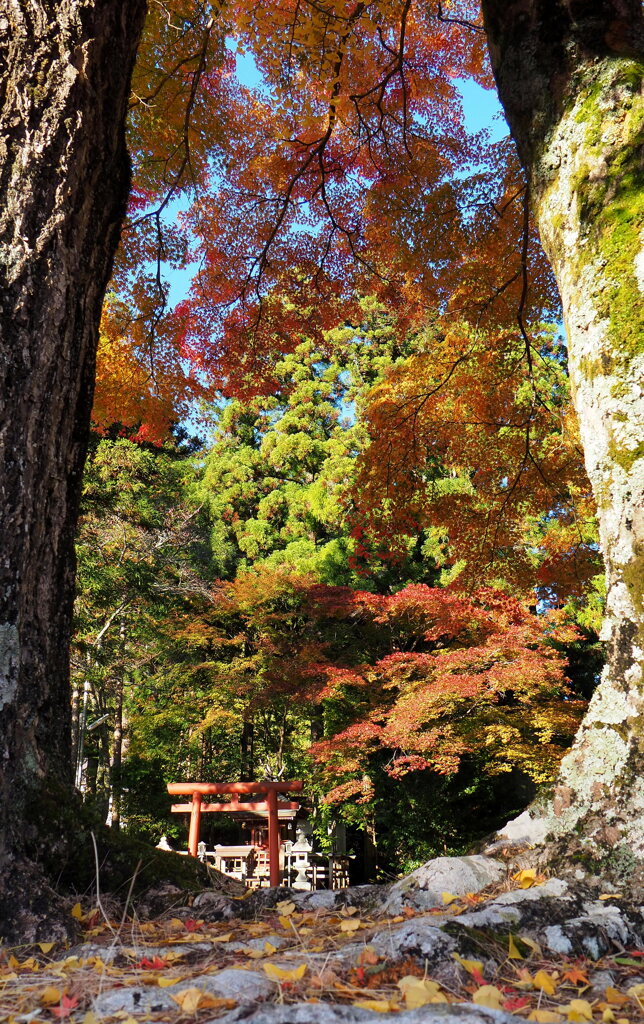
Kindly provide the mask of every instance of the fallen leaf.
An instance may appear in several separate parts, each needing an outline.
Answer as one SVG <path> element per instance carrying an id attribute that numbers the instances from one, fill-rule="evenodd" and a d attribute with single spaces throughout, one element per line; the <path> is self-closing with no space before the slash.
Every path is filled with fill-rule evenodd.
<path id="1" fill-rule="evenodd" d="M 71 911 L 71 916 L 78 920 L 82 920 L 83 914 L 80 902 L 77 902 L 73 907 Z"/>
<path id="2" fill-rule="evenodd" d="M 398 1009 L 398 1005 L 387 1000 L 359 1000 L 351 1004 L 357 1007 L 362 1008 L 376 1012 L 385 1013 Z"/>
<path id="3" fill-rule="evenodd" d="M 503 997 L 502 993 L 496 986 L 488 985 L 483 985 L 473 994 L 472 1001 L 477 1005 L 483 1006 L 490 1009 L 498 1010 L 502 1010 Z"/>
<path id="4" fill-rule="evenodd" d="M 162 970 L 168 967 L 168 963 L 166 960 L 162 960 L 157 954 L 152 958 L 142 957 L 138 963 L 134 966 L 144 969 Z"/>
<path id="5" fill-rule="evenodd" d="M 587 974 L 576 965 L 572 965 L 569 969 L 564 972 L 562 976 L 564 980 L 567 980 L 574 984 L 578 984 L 589 985 Z"/>
<path id="6" fill-rule="evenodd" d="M 60 1004 L 57 1006 L 50 1006 L 50 1012 L 55 1016 L 61 1019 L 69 1016 L 78 1005 L 78 998 L 74 996 L 72 997 L 63 994 Z"/>
<path id="7" fill-rule="evenodd" d="M 342 921 L 341 920 L 340 929 L 343 932 L 351 933 L 356 931 L 360 929 L 362 922 L 355 918 L 349 918 Z"/>
<path id="8" fill-rule="evenodd" d="M 42 942 L 37 944 L 41 951 L 45 954 L 49 953 L 56 943 L 53 942 Z"/>
<path id="9" fill-rule="evenodd" d="M 506 1012 L 515 1013 L 519 1010 L 523 1009 L 530 1004 L 530 999 L 526 996 L 520 996 L 518 997 L 514 997 L 508 998 L 503 1002 L 502 1007 Z"/>
<path id="10" fill-rule="evenodd" d="M 459 897 L 449 892 L 442 892 L 442 901 L 444 905 L 448 905 L 453 902 Z"/>
<path id="11" fill-rule="evenodd" d="M 579 999 L 575 999 L 570 1001 L 569 1005 L 561 1008 L 567 1015 L 569 1021 L 580 1023 L 586 1021 L 592 1021 L 593 1017 L 593 1010 L 592 1006 L 587 1000 Z"/>
<path id="12" fill-rule="evenodd" d="M 545 970 L 540 970 L 535 973 L 533 981 L 534 987 L 539 989 L 548 995 L 554 995 L 557 988 L 556 982 L 552 975 L 548 974 Z"/>
<path id="13" fill-rule="evenodd" d="M 61 1002 L 62 994 L 60 989 L 49 984 L 40 995 L 39 1000 L 43 1006 L 51 1006 Z"/>
<path id="14" fill-rule="evenodd" d="M 277 909 L 281 915 L 287 917 L 291 915 L 295 911 L 296 907 L 294 902 L 290 900 L 284 900 L 279 902 L 275 905 Z"/>
<path id="15" fill-rule="evenodd" d="M 606 893 L 598 895 L 598 900 L 604 901 L 612 899 L 621 898 L 622 894 L 620 893 Z"/>
<path id="16" fill-rule="evenodd" d="M 282 968 L 277 965 L 270 963 L 264 963 L 262 967 L 267 976 L 272 980 L 279 983 L 284 982 L 294 982 L 302 979 L 307 969 L 307 965 L 303 963 L 292 969 L 288 969 Z"/>
<path id="17" fill-rule="evenodd" d="M 607 1002 L 617 1006 L 621 1006 L 629 1002 L 629 997 L 621 993 L 612 986 L 608 986 L 605 990 L 605 998 Z"/>
<path id="18" fill-rule="evenodd" d="M 232 937 L 233 932 L 229 932 L 222 935 L 209 937 L 208 941 L 212 942 L 216 942 L 225 943 L 229 942 Z"/>
<path id="19" fill-rule="evenodd" d="M 535 1009 L 528 1016 L 527 1020 L 538 1022 L 538 1024 L 558 1024 L 563 1021 L 564 1018 L 558 1013 L 549 1010 Z"/>
<path id="20" fill-rule="evenodd" d="M 196 987 L 191 987 L 182 990 L 171 997 L 180 1007 L 184 1013 L 193 1013 L 201 1009 L 211 1009 L 232 1008 L 237 1004 L 234 1000 L 217 997 Z"/>
<path id="21" fill-rule="evenodd" d="M 445 995 L 441 992 L 439 984 L 429 979 L 424 979 L 409 975 L 400 979 L 397 984 L 403 995 L 407 1009 L 416 1009 L 428 1004 L 447 1003 L 448 1001 Z"/>
<path id="22" fill-rule="evenodd" d="M 476 974 L 482 975 L 483 969 L 483 963 L 478 960 L 472 960 L 463 958 L 457 953 L 451 953 L 452 957 L 470 974 L 474 976 Z"/>
<path id="23" fill-rule="evenodd" d="M 158 987 L 168 987 L 175 984 L 180 980 L 176 977 L 169 977 L 166 975 L 164 976 L 158 976 L 156 980 Z"/>
<path id="24" fill-rule="evenodd" d="M 510 933 L 508 937 L 509 946 L 508 959 L 516 959 L 520 960 L 524 959 L 522 955 L 518 949 L 512 935 Z"/>
<path id="25" fill-rule="evenodd" d="M 277 947 L 268 941 L 265 941 L 264 946 L 264 950 L 266 954 L 271 955 L 277 951 Z"/>
<path id="26" fill-rule="evenodd" d="M 632 997 L 639 1005 L 640 1009 L 644 1010 L 644 984 L 639 983 L 630 987 L 627 991 L 628 995 Z"/>
<path id="27" fill-rule="evenodd" d="M 606 1024 L 612 1024 L 616 1020 L 614 1012 L 608 1007 L 604 1006 L 602 1014 L 602 1021 Z"/>
<path id="28" fill-rule="evenodd" d="M 537 957 L 541 959 L 543 955 L 540 945 L 534 940 L 528 937 L 519 934 L 518 938 L 530 949 L 534 952 Z"/>
<path id="29" fill-rule="evenodd" d="M 533 869 L 523 869 L 512 876 L 512 879 L 518 883 L 520 888 L 526 889 L 538 884 L 537 877 L 538 879 L 537 872 Z"/>

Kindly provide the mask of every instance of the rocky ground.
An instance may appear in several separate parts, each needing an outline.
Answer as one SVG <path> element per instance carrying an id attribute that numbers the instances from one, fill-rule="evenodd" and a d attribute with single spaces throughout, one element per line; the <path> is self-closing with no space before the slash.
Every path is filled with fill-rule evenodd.
<path id="1" fill-rule="evenodd" d="M 114 917 L 107 905 L 76 904 L 71 911 L 83 928 L 83 941 L 68 948 L 44 942 L 30 948 L 0 948 L 0 1020 L 23 1024 L 67 1020 L 76 1024 L 138 1024 L 145 1021 L 285 1024 L 363 1024 L 388 1013 L 404 1024 L 444 1024 L 461 1020 L 476 1024 L 517 1024 L 517 1017 L 546 1024 L 569 1021 L 629 1024 L 644 1018 L 644 909 L 628 903 L 616 892 L 588 888 L 583 882 L 541 877 L 531 868 L 510 873 L 502 857 L 479 856 L 435 859 L 392 886 L 362 886 L 336 892 L 299 893 L 286 890 L 260 890 L 241 897 L 208 890 L 190 899 L 170 887 L 150 892 L 137 911 Z"/>

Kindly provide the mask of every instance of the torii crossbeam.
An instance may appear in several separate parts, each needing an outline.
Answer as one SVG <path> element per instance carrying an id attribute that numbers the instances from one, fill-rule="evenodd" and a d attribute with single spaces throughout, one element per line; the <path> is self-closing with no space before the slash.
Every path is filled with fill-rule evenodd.
<path id="1" fill-rule="evenodd" d="M 286 801 L 278 802 L 278 793 L 300 792 L 303 788 L 303 781 L 279 782 L 266 781 L 262 782 L 220 783 L 171 783 L 167 785 L 167 790 L 170 795 L 191 796 L 191 804 L 172 804 L 171 811 L 179 813 L 191 813 L 188 846 L 191 855 L 197 857 L 199 839 L 201 814 L 211 812 L 253 811 L 268 812 L 268 825 L 269 879 L 271 886 L 278 886 L 280 882 L 279 855 L 279 824 L 278 811 L 282 809 L 297 810 L 298 804 Z M 232 801 L 223 803 L 203 803 L 203 796 L 232 794 Z M 264 801 L 239 803 L 239 795 L 256 794 L 266 796 Z"/>

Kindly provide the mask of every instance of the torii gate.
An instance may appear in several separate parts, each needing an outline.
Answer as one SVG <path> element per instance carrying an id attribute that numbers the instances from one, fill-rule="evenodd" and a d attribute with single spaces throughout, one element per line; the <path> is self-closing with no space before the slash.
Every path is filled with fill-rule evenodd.
<path id="1" fill-rule="evenodd" d="M 191 855 L 197 857 L 200 829 L 201 813 L 243 811 L 268 811 L 268 821 L 269 882 L 271 886 L 280 886 L 279 853 L 279 825 L 278 810 L 283 809 L 296 810 L 299 804 L 286 801 L 278 802 L 278 793 L 300 792 L 303 788 L 303 781 L 281 782 L 266 781 L 262 782 L 219 783 L 171 783 L 167 785 L 167 790 L 170 795 L 192 796 L 191 804 L 173 804 L 170 811 L 180 813 L 191 813 L 188 846 Z M 224 803 L 202 803 L 202 796 L 232 794 L 232 801 Z M 239 803 L 238 797 L 243 794 L 265 795 L 265 801 Z"/>

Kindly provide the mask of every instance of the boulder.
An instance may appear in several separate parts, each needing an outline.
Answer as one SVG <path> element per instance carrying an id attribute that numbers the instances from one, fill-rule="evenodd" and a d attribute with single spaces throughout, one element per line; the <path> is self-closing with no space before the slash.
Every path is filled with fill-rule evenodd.
<path id="1" fill-rule="evenodd" d="M 381 1013 L 355 1006 L 314 1003 L 289 1004 L 258 1007 L 240 1007 L 207 1024 L 241 1024 L 248 1021 L 252 1024 L 375 1024 L 384 1017 Z M 505 1012 L 488 1009 L 469 1004 L 452 1005 L 429 1005 L 419 1009 L 402 1011 L 395 1014 L 396 1024 L 517 1024 L 517 1018 Z"/>
<path id="2" fill-rule="evenodd" d="M 406 905 L 418 910 L 423 910 L 443 906 L 442 893 L 448 892 L 458 896 L 478 892 L 490 885 L 500 882 L 506 876 L 506 867 L 502 862 L 482 855 L 455 857 L 443 857 L 432 859 L 391 886 L 382 904 L 382 910 L 387 913 L 399 913 Z"/>
<path id="3" fill-rule="evenodd" d="M 240 1003 L 255 1003 L 273 993 L 275 986 L 263 973 L 243 969 L 227 968 L 215 974 L 199 975 L 181 981 L 174 985 L 163 988 L 156 986 L 137 986 L 115 989 L 101 993 L 94 1001 L 93 1009 L 96 1016 L 103 1017 L 125 1014 L 136 1016 L 169 1011 L 178 1012 L 178 1003 L 171 997 L 186 989 L 197 988 L 216 997 L 232 999 Z"/>

